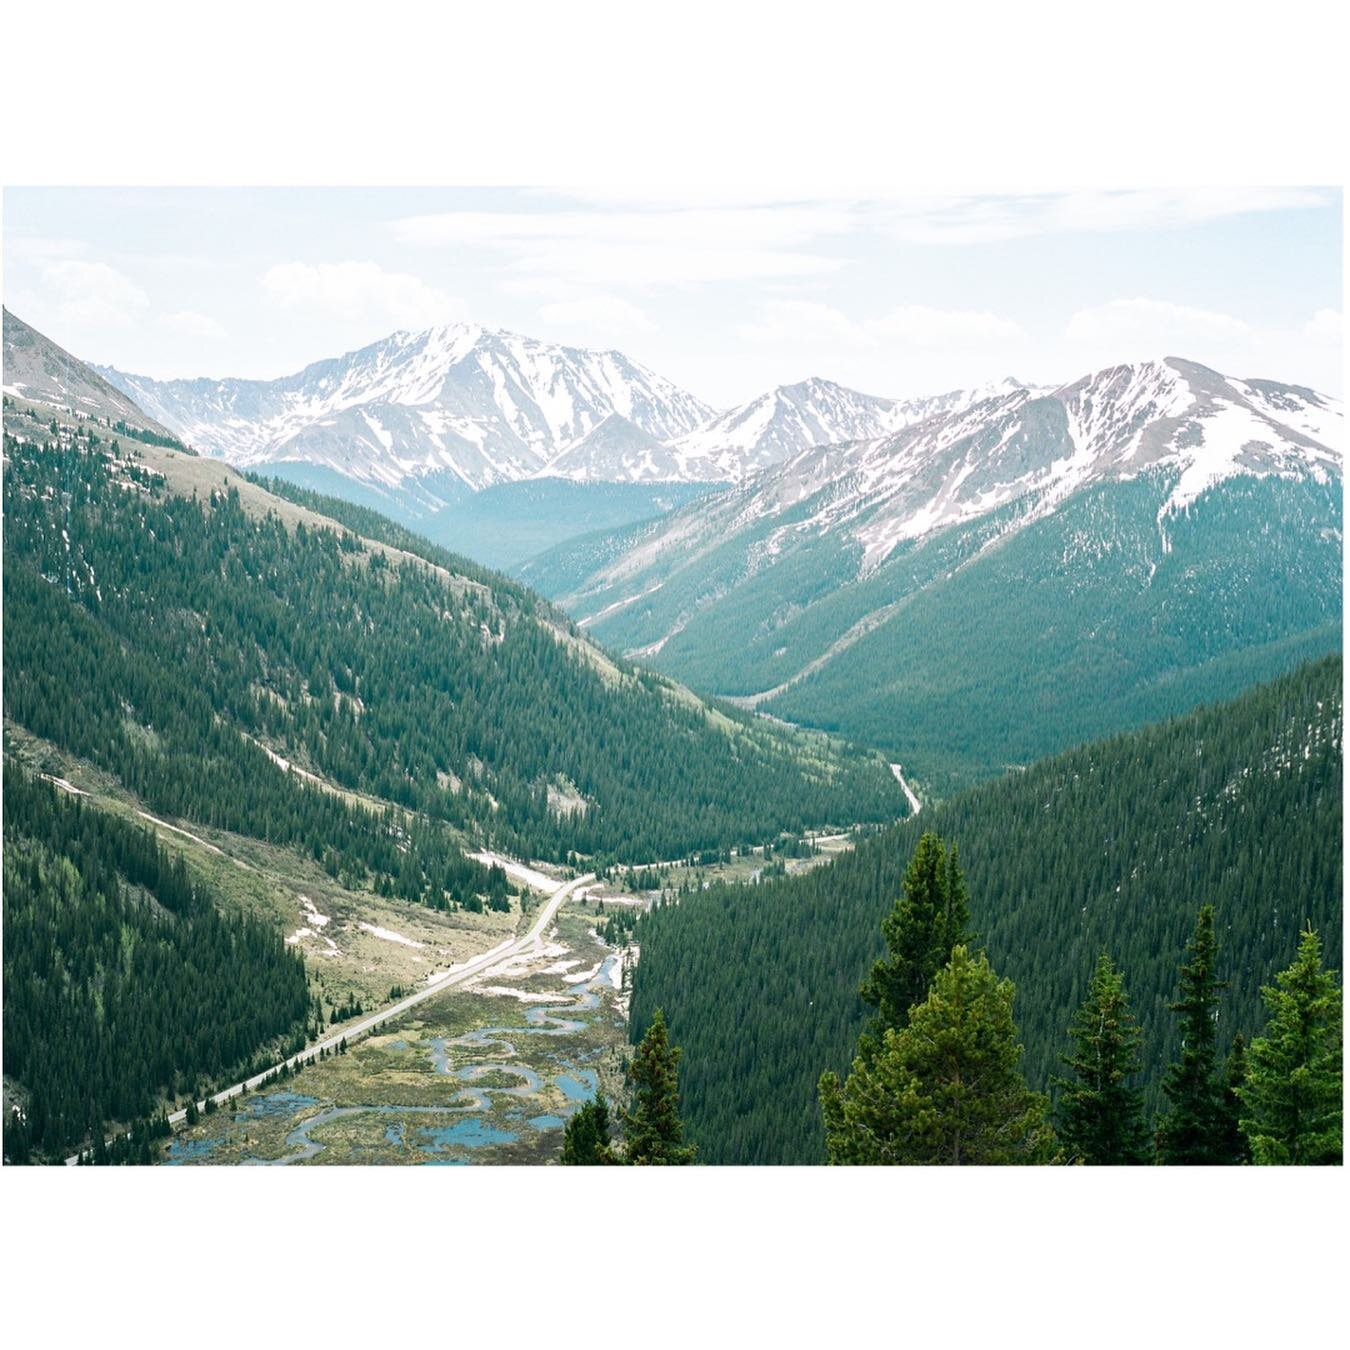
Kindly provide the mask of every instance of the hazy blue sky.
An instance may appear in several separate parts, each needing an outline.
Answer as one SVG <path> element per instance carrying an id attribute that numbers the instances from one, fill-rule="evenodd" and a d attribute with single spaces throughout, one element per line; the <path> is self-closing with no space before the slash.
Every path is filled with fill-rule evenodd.
<path id="1" fill-rule="evenodd" d="M 819 374 L 872 393 L 897 396 L 933 392 L 1011 374 L 1034 383 L 1058 383 L 1113 362 L 1175 353 L 1241 376 L 1267 376 L 1341 392 L 1341 205 L 1339 191 L 1290 188 L 1042 194 L 1031 196 L 795 198 L 789 193 L 626 195 L 621 191 L 346 189 L 12 189 L 5 191 L 5 304 L 79 357 L 154 376 L 279 376 L 402 329 L 461 319 L 580 346 L 617 347 L 717 405 L 738 403 L 775 384 Z"/>

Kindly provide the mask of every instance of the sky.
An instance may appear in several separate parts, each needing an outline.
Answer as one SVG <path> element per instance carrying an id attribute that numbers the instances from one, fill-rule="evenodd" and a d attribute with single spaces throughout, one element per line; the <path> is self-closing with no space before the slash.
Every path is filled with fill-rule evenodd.
<path id="1" fill-rule="evenodd" d="M 401 330 L 463 320 L 575 346 L 618 349 L 718 407 L 731 407 L 775 386 L 818 375 L 873 394 L 905 398 L 1011 377 L 1051 386 L 1118 362 L 1177 354 L 1239 377 L 1268 377 L 1341 394 L 1341 192 L 1287 187 L 949 196 L 534 189 L 7 188 L 4 195 L 4 299 L 10 310 L 82 359 L 153 377 L 278 377 Z"/>

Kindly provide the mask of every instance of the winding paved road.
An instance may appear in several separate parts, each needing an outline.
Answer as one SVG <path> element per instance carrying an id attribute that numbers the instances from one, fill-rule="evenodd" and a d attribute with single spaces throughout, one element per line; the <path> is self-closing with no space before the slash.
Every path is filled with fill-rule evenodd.
<path id="1" fill-rule="evenodd" d="M 547 901 L 529 930 L 522 936 L 501 944 L 430 982 L 423 988 L 384 1008 L 334 1032 L 283 1061 L 288 1069 L 315 1059 L 321 1051 L 333 1051 L 345 1040 L 349 1044 L 446 989 L 462 984 L 493 966 L 539 944 L 542 936 L 564 902 L 594 882 L 596 875 L 588 873 L 562 885 Z M 280 1062 L 254 1076 L 214 1094 L 212 1100 L 219 1106 L 246 1090 L 253 1090 L 282 1066 Z M 186 1120 L 185 1108 L 169 1115 L 169 1124 L 176 1125 Z M 72 1166 L 78 1163 L 78 1154 L 66 1158 L 66 1165 Z"/>

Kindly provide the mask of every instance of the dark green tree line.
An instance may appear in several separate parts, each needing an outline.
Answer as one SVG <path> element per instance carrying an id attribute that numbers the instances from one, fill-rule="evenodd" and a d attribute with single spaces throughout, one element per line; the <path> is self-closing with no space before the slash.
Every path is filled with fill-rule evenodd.
<path id="1" fill-rule="evenodd" d="M 520 587 L 355 509 L 335 507 L 403 553 L 367 545 L 353 531 L 256 514 L 233 488 L 202 499 L 171 496 L 141 465 L 62 434 L 45 446 L 5 439 L 5 708 L 12 720 L 109 770 L 159 810 L 310 851 L 337 874 L 431 904 L 483 890 L 480 868 L 463 860 L 454 833 L 524 856 L 642 861 L 752 844 L 824 823 L 888 819 L 903 807 L 879 757 L 807 741 L 730 708 L 711 714 L 668 681 L 588 648 L 570 621 Z M 283 772 L 263 746 L 339 785 L 391 804 L 392 812 L 364 812 Z"/>
<path id="2" fill-rule="evenodd" d="M 1339 964 L 1342 913 L 1341 660 L 1319 660 L 1223 705 L 1071 751 L 932 807 L 919 818 L 869 838 L 828 866 L 750 888 L 715 885 L 653 908 L 637 924 L 642 957 L 634 973 L 633 1019 L 640 1026 L 661 1005 L 688 1059 L 684 1082 L 685 1121 L 705 1162 L 816 1162 L 824 1155 L 815 1086 L 823 1068 L 845 1071 L 870 1012 L 858 987 L 890 949 L 880 927 L 902 894 L 906 872 L 923 832 L 959 841 L 972 921 L 996 969 L 1015 982 L 1027 1080 L 1045 1092 L 1058 1072 L 1070 1018 L 1087 997 L 1098 954 L 1107 950 L 1126 978 L 1140 1032 L 1138 1088 L 1148 1117 L 1161 1109 L 1163 1073 L 1181 1052 L 1181 1026 L 1170 1009 L 1186 944 L 1202 904 L 1213 904 L 1217 945 L 1215 979 L 1226 984 L 1215 1029 L 1216 1073 L 1236 1034 L 1252 1038 L 1264 1020 L 1260 989 L 1285 967 L 1305 919 L 1324 935 L 1329 965 Z"/>
<path id="3" fill-rule="evenodd" d="M 251 1068 L 263 1047 L 289 1052 L 301 1047 L 311 1006 L 303 964 L 274 928 L 250 918 L 224 916 L 178 858 L 168 855 L 148 829 L 138 828 L 58 792 L 7 759 L 4 776 L 4 1073 L 23 1087 L 23 1120 L 7 1122 L 6 1147 L 21 1156 L 56 1157 L 113 1124 L 154 1117 L 161 1101 Z"/>

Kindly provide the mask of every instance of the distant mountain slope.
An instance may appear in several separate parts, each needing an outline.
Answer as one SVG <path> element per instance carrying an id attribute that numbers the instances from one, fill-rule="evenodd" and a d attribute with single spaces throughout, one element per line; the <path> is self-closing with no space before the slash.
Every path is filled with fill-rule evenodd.
<path id="1" fill-rule="evenodd" d="M 59 408 L 87 417 L 125 423 L 128 427 L 166 438 L 172 436 L 166 426 L 145 415 L 139 406 L 105 379 L 4 308 L 3 313 L 4 393 L 37 404 Z"/>
<path id="2" fill-rule="evenodd" d="M 813 448 L 876 439 L 942 411 L 949 412 L 987 396 L 996 388 L 1003 392 L 1023 388 L 1011 379 L 985 391 L 957 391 L 935 397 L 902 401 L 863 394 L 827 380 L 814 378 L 791 385 L 781 386 L 727 412 L 670 445 L 669 452 L 682 466 L 681 476 L 706 480 L 738 480 Z"/>
<path id="3" fill-rule="evenodd" d="M 880 758 L 707 705 L 668 679 L 613 660 L 550 606 L 520 586 L 365 513 L 361 536 L 320 512 L 277 497 L 219 464 L 108 437 L 67 419 L 54 435 L 44 421 L 6 408 L 5 541 L 5 712 L 15 723 L 97 764 L 165 813 L 294 845 L 408 899 L 454 897 L 462 841 L 560 861 L 570 853 L 641 861 L 756 840 L 812 824 L 887 819 L 903 811 L 902 798 Z M 339 796 L 305 788 L 274 755 L 336 787 L 412 811 L 423 824 L 402 840 Z M 344 518 L 360 508 L 330 504 Z"/>
<path id="4" fill-rule="evenodd" d="M 567 479 L 632 482 L 671 480 L 681 477 L 675 464 L 665 459 L 663 446 L 659 439 L 618 413 L 612 413 L 584 436 L 551 460 L 540 475 Z"/>
<path id="5" fill-rule="evenodd" d="M 208 379 L 159 381 L 110 369 L 102 372 L 132 398 L 209 453 L 249 468 L 286 459 L 326 467 L 361 483 L 391 487 L 445 473 L 472 489 L 533 475 L 616 415 L 656 441 L 683 435 L 713 415 L 707 405 L 622 354 L 564 347 L 468 324 L 451 324 L 417 333 L 404 332 L 277 380 Z"/>
<path id="6" fill-rule="evenodd" d="M 569 480 L 580 485 L 730 483 L 810 448 L 879 437 L 941 411 L 950 412 L 993 393 L 1023 388 L 1011 379 L 984 391 L 962 391 L 905 402 L 865 395 L 820 378 L 783 386 L 722 414 L 621 353 L 565 347 L 469 324 L 450 324 L 417 333 L 403 332 L 278 380 L 206 379 L 161 381 L 100 366 L 101 374 L 180 435 L 214 457 L 375 506 L 439 539 L 453 526 L 437 518 L 450 511 L 472 539 L 493 534 L 479 560 L 517 563 L 529 556 L 532 529 L 474 501 L 475 492 L 529 479 Z M 599 521 L 560 516 L 537 550 L 595 528 Z M 607 515 L 613 524 L 629 524 L 650 512 L 614 513 L 611 500 L 582 516 Z"/>
<path id="7" fill-rule="evenodd" d="M 881 745 L 940 791 L 1097 734 L 1222 696 L 1339 643 L 1342 449 L 1340 404 L 1309 389 L 1227 378 L 1189 362 L 1175 360 L 1105 370 L 1048 394 L 1018 388 L 931 416 L 890 437 L 808 450 L 720 495 L 609 539 L 590 537 L 521 569 L 531 584 L 559 600 L 591 633 L 708 691 L 745 698 L 769 711 Z"/>
<path id="8" fill-rule="evenodd" d="M 846 1070 L 867 1011 L 856 990 L 883 946 L 879 925 L 900 892 L 905 866 L 922 831 L 931 829 L 957 844 L 969 886 L 972 924 L 997 971 L 1017 984 L 1015 1012 L 1030 1080 L 1043 1089 L 1059 1067 L 1071 1012 L 1083 999 L 1096 955 L 1107 950 L 1120 967 L 1143 1030 L 1144 1086 L 1156 1106 L 1162 1070 L 1177 1050 L 1176 1022 L 1169 1011 L 1183 950 L 1201 904 L 1214 903 L 1219 927 L 1220 1045 L 1262 1026 L 1259 988 L 1291 962 L 1304 921 L 1318 927 L 1332 969 L 1342 965 L 1342 661 L 1339 656 L 1312 663 L 1236 699 L 1169 722 L 1079 748 L 953 798 L 812 872 L 751 887 L 717 886 L 641 918 L 631 1026 L 639 1031 L 660 1006 L 680 1047 L 683 1113 L 704 1160 L 716 1163 L 817 1162 L 824 1151 L 814 1086 L 824 1069 Z"/>

